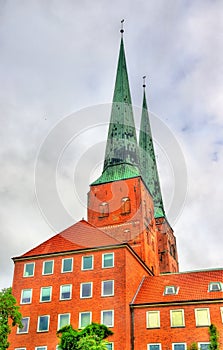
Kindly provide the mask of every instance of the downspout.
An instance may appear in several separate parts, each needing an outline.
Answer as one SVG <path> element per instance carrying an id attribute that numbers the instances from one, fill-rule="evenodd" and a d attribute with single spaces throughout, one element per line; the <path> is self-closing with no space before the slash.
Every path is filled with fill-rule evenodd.
<path id="1" fill-rule="evenodd" d="M 133 305 L 130 305 L 130 312 L 131 316 L 130 331 L 131 347 L 131 350 L 134 350 L 134 341 L 135 337 L 134 332 L 134 309 Z"/>

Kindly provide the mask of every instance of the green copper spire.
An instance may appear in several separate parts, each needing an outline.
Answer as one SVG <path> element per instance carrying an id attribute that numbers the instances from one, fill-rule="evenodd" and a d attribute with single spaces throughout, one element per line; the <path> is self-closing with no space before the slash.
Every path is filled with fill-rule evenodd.
<path id="1" fill-rule="evenodd" d="M 143 104 L 140 129 L 139 145 L 140 159 L 140 163 L 142 178 L 145 184 L 149 190 L 153 198 L 154 204 L 154 217 L 160 217 L 165 216 L 159 180 L 154 149 L 151 130 L 148 112 L 147 105 L 145 90 L 145 81 L 142 87 L 144 87 L 143 98 Z"/>
<path id="2" fill-rule="evenodd" d="M 125 55 L 123 38 L 121 37 L 120 49 L 118 63 L 116 79 L 109 128 L 106 147 L 103 172 L 101 176 L 94 184 L 124 179 L 139 176 L 139 158 L 137 141 L 133 115 L 127 69 Z M 123 28 L 120 32 L 123 33 Z"/>

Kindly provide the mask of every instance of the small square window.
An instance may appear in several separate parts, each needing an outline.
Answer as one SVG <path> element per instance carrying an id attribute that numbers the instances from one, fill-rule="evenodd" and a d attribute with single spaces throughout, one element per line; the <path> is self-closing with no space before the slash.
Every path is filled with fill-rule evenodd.
<path id="1" fill-rule="evenodd" d="M 43 270 L 42 274 L 45 275 L 53 274 L 53 269 L 54 261 L 52 260 L 48 261 L 44 261 L 43 264 Z"/>
<path id="2" fill-rule="evenodd" d="M 37 331 L 40 332 L 45 332 L 49 330 L 49 323 L 50 317 L 49 315 L 45 315 L 43 316 L 39 316 L 38 319 L 38 326 Z"/>
<path id="3" fill-rule="evenodd" d="M 146 322 L 147 320 L 146 324 L 147 322 L 147 328 L 160 328 L 160 312 L 158 311 L 147 311 L 146 315 L 147 317 Z"/>
<path id="4" fill-rule="evenodd" d="M 92 313 L 90 312 L 82 312 L 80 313 L 79 314 L 79 328 L 84 328 L 88 325 L 91 324 L 92 320 L 91 322 L 92 318 Z"/>
<path id="5" fill-rule="evenodd" d="M 148 344 L 147 346 L 147 350 L 161 350 L 161 344 L 159 343 L 151 343 L 153 344 Z"/>
<path id="6" fill-rule="evenodd" d="M 185 326 L 184 315 L 184 310 L 182 309 L 178 310 L 170 310 L 171 322 L 171 327 L 183 327 Z"/>
<path id="7" fill-rule="evenodd" d="M 30 277 L 34 276 L 34 270 L 35 264 L 33 263 L 26 263 L 24 266 L 24 272 L 23 276 L 26 277 Z"/>
<path id="8" fill-rule="evenodd" d="M 47 346 L 38 346 L 34 348 L 36 349 L 34 350 L 47 350 Z"/>
<path id="9" fill-rule="evenodd" d="M 93 256 L 83 256 L 82 259 L 82 270 L 92 270 L 93 268 Z"/>
<path id="10" fill-rule="evenodd" d="M 72 272 L 73 270 L 73 258 L 66 258 L 62 260 L 62 273 Z"/>
<path id="11" fill-rule="evenodd" d="M 213 292 L 222 291 L 222 286 L 221 282 L 212 282 L 210 283 L 209 284 L 209 289 L 208 287 L 209 292 Z"/>
<path id="12" fill-rule="evenodd" d="M 114 267 L 114 253 L 106 253 L 102 255 L 102 267 L 105 268 L 109 268 Z"/>
<path id="13" fill-rule="evenodd" d="M 17 329 L 17 333 L 19 334 L 28 333 L 29 326 L 29 322 L 30 318 L 28 317 L 23 317 L 21 321 L 23 325 L 23 327 L 21 328 L 18 327 Z"/>
<path id="14" fill-rule="evenodd" d="M 210 343 L 200 342 L 198 344 L 198 349 L 201 350 L 209 350 L 210 348 Z"/>
<path id="15" fill-rule="evenodd" d="M 108 327 L 114 327 L 114 310 L 104 310 L 106 311 L 101 311 L 101 323 Z"/>
<path id="16" fill-rule="evenodd" d="M 114 344 L 112 341 L 111 343 L 107 343 L 106 346 L 107 350 L 113 350 L 114 348 Z"/>
<path id="17" fill-rule="evenodd" d="M 58 330 L 65 326 L 69 325 L 70 323 L 70 314 L 68 313 L 64 314 L 59 314 L 58 317 Z"/>
<path id="18" fill-rule="evenodd" d="M 92 282 L 88 282 L 86 283 L 81 283 L 80 297 L 83 298 L 91 298 L 92 296 Z"/>
<path id="19" fill-rule="evenodd" d="M 23 304 L 30 304 L 32 299 L 32 289 L 23 289 L 21 293 L 21 299 L 20 303 Z"/>
<path id="20" fill-rule="evenodd" d="M 167 295 L 173 295 L 178 293 L 178 288 L 175 286 L 166 286 L 165 289 L 164 294 Z"/>
<path id="21" fill-rule="evenodd" d="M 60 300 L 64 300 L 71 299 L 71 295 L 72 285 L 62 285 L 60 288 Z"/>
<path id="22" fill-rule="evenodd" d="M 186 350 L 186 343 L 173 343 L 172 346 L 172 350 Z"/>
<path id="23" fill-rule="evenodd" d="M 207 308 L 202 308 L 198 309 L 195 309 L 195 316 L 196 322 L 196 326 L 209 326 L 210 324 L 210 318 L 209 309 Z"/>
<path id="24" fill-rule="evenodd" d="M 40 302 L 47 302 L 51 301 L 52 289 L 52 287 L 42 287 L 41 289 L 40 298 Z"/>
<path id="25" fill-rule="evenodd" d="M 102 281 L 102 296 L 113 296 L 114 294 L 114 280 L 109 280 L 105 281 Z"/>

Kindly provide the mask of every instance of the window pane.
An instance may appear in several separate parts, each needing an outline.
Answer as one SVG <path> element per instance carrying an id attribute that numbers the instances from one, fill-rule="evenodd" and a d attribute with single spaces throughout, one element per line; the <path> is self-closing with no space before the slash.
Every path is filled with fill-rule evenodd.
<path id="1" fill-rule="evenodd" d="M 59 315 L 59 322 L 58 329 L 59 329 L 63 327 L 70 324 L 70 314 L 63 314 Z"/>
<path id="2" fill-rule="evenodd" d="M 174 350 L 185 350 L 186 349 L 185 344 L 179 344 L 181 343 L 177 344 L 174 344 Z"/>
<path id="3" fill-rule="evenodd" d="M 25 264 L 24 272 L 24 276 L 26 277 L 33 276 L 34 274 L 34 263 L 29 263 Z"/>
<path id="4" fill-rule="evenodd" d="M 81 286 L 81 297 L 83 298 L 87 298 L 92 296 L 92 283 L 82 283 Z"/>
<path id="5" fill-rule="evenodd" d="M 70 272 L 72 271 L 73 259 L 71 258 L 66 258 L 68 259 L 63 259 L 63 264 L 62 271 L 65 272 Z"/>
<path id="6" fill-rule="evenodd" d="M 195 310 L 196 314 L 196 320 L 197 324 L 195 325 L 200 326 L 208 326 L 210 324 L 209 317 L 209 309 L 197 309 Z"/>
<path id="7" fill-rule="evenodd" d="M 53 261 L 45 261 L 44 263 L 43 274 L 52 274 L 53 272 Z"/>
<path id="8" fill-rule="evenodd" d="M 41 288 L 41 299 L 39 300 L 44 301 L 50 301 L 51 299 L 51 287 L 45 287 Z"/>
<path id="9" fill-rule="evenodd" d="M 82 261 L 83 267 L 82 265 L 83 270 L 85 270 L 92 269 L 93 267 L 93 257 L 91 256 L 86 256 L 82 258 L 83 260 L 82 259 L 83 263 Z"/>
<path id="10" fill-rule="evenodd" d="M 106 325 L 108 327 L 113 327 L 113 311 L 111 310 L 107 311 L 102 311 L 102 324 Z"/>
<path id="11" fill-rule="evenodd" d="M 34 350 L 47 350 L 47 346 L 38 346 L 34 348 L 36 349 Z"/>
<path id="12" fill-rule="evenodd" d="M 21 302 L 21 303 L 25 304 L 26 303 L 31 303 L 32 289 L 26 289 L 22 291 Z"/>
<path id="13" fill-rule="evenodd" d="M 20 333 L 28 333 L 29 317 L 24 317 L 24 319 L 23 317 L 21 321 L 23 325 L 23 326 L 22 328 L 18 328 L 17 332 Z"/>
<path id="14" fill-rule="evenodd" d="M 61 295 L 60 299 L 70 299 L 71 297 L 71 285 L 64 285 L 62 286 L 61 287 Z"/>
<path id="15" fill-rule="evenodd" d="M 114 294 L 114 281 L 112 280 L 108 281 L 103 281 L 102 284 L 102 295 L 105 296 L 109 296 Z"/>
<path id="16" fill-rule="evenodd" d="M 107 253 L 109 254 L 104 254 L 103 257 L 103 267 L 113 267 L 113 259 L 114 261 L 113 257 L 113 253 Z"/>
<path id="17" fill-rule="evenodd" d="M 149 350 L 160 350 L 160 344 L 150 344 L 149 346 Z"/>
<path id="18" fill-rule="evenodd" d="M 183 310 L 171 310 L 171 326 L 174 327 L 179 327 L 184 326 L 184 319 Z"/>
<path id="19" fill-rule="evenodd" d="M 113 350 L 113 344 L 111 343 L 110 343 L 106 344 L 106 346 L 107 350 Z"/>
<path id="20" fill-rule="evenodd" d="M 48 331 L 49 323 L 49 316 L 39 316 L 38 323 L 38 331 Z"/>
<path id="21" fill-rule="evenodd" d="M 209 350 L 210 349 L 209 345 L 211 344 L 208 343 L 202 343 L 204 344 L 199 344 L 199 350 Z"/>
<path id="22" fill-rule="evenodd" d="M 81 313 L 80 316 L 80 328 L 84 328 L 85 327 L 91 323 L 91 313 L 89 312 L 83 312 L 85 313 Z"/>
<path id="23" fill-rule="evenodd" d="M 160 311 L 149 311 L 151 312 L 147 312 L 147 327 L 150 328 L 158 328 L 160 327 L 159 312 Z"/>

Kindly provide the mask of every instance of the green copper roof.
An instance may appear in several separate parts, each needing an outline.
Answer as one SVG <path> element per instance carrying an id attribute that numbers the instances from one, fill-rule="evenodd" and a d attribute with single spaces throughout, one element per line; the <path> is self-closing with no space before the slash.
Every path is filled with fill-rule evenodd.
<path id="1" fill-rule="evenodd" d="M 140 132 L 139 142 L 140 162 L 142 177 L 153 198 L 154 204 L 154 217 L 160 217 L 165 215 L 160 187 L 155 155 L 150 124 L 148 112 L 145 91 L 144 89 L 143 102 L 143 106 L 141 119 Z"/>
<path id="2" fill-rule="evenodd" d="M 139 176 L 139 171 L 137 168 L 139 165 L 139 157 L 137 141 L 131 99 L 128 77 L 124 47 L 123 38 L 121 38 L 120 50 L 119 55 L 116 79 L 111 113 L 110 122 L 107 140 L 104 163 L 103 174 L 94 184 L 119 180 Z"/>

